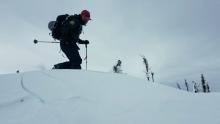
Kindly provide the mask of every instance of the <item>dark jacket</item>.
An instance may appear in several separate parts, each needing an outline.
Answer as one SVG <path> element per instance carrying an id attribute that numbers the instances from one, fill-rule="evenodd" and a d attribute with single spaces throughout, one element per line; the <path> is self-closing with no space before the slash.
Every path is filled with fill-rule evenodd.
<path id="1" fill-rule="evenodd" d="M 61 30 L 61 36 L 60 38 L 61 44 L 66 45 L 70 45 L 79 50 L 79 48 L 76 43 L 83 44 L 83 42 L 79 37 L 82 31 L 83 20 L 82 22 L 80 15 L 70 15 L 70 16 L 66 14 L 67 15 L 62 15 L 58 16 L 58 18 L 62 18 L 65 19 L 63 22 Z"/>

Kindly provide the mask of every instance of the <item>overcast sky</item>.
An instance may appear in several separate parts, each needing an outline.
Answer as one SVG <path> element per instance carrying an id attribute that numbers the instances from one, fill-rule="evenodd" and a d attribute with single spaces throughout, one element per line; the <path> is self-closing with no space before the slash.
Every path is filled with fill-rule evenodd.
<path id="1" fill-rule="evenodd" d="M 81 35 L 81 39 L 88 39 L 91 43 L 88 47 L 88 69 L 91 70 L 109 72 L 118 59 L 122 59 L 122 68 L 124 72 L 137 77 L 144 77 L 144 64 L 143 66 L 141 55 L 146 56 L 152 69 L 155 73 L 155 77 L 158 82 L 169 82 L 173 83 L 184 80 L 184 78 L 191 80 L 200 80 L 200 74 L 204 73 L 209 82 L 216 82 L 220 80 L 219 76 L 220 72 L 220 13 L 220 0 L 131 0 L 53 0 L 0 0 L 0 13 L 1 17 L 0 22 L 0 73 L 13 73 L 18 69 L 22 71 L 39 70 L 44 68 L 49 70 L 55 64 L 66 60 L 62 55 L 58 44 L 43 44 L 33 45 L 33 39 L 44 40 L 49 41 L 54 40 L 49 36 L 49 32 L 47 25 L 50 20 L 54 20 L 58 15 L 67 13 L 70 14 L 77 14 L 84 9 L 88 9 L 91 13 L 92 20 L 85 26 Z M 81 45 L 80 53 L 83 59 L 85 56 L 85 47 Z M 82 66 L 85 70 L 85 61 Z"/>

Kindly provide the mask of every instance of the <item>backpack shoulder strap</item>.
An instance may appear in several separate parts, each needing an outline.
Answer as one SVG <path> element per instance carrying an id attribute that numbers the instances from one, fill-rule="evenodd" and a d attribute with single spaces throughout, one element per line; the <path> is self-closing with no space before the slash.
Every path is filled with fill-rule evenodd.
<path id="1" fill-rule="evenodd" d="M 67 14 L 63 14 L 65 15 L 59 15 L 56 19 L 56 21 L 61 22 L 66 19 L 66 17 L 70 16 Z"/>

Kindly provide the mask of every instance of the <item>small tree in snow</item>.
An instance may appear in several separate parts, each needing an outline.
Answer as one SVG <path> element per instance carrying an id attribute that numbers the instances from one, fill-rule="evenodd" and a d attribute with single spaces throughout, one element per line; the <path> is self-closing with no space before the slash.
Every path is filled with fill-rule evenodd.
<path id="1" fill-rule="evenodd" d="M 179 90 L 180 89 L 181 91 L 181 87 L 179 83 L 176 83 Z"/>
<path id="2" fill-rule="evenodd" d="M 150 72 L 150 70 L 148 62 L 145 56 L 142 56 L 143 62 L 145 66 L 146 71 L 145 72 L 146 77 L 149 82 L 150 80 L 150 74 L 151 74 L 151 76 L 153 83 L 154 81 L 154 72 L 151 71 L 151 73 Z"/>
<path id="3" fill-rule="evenodd" d="M 151 72 L 152 81 L 154 82 L 154 72 Z"/>
<path id="4" fill-rule="evenodd" d="M 202 73 L 201 76 L 201 81 L 203 92 L 206 92 L 206 82 L 204 77 Z"/>
<path id="5" fill-rule="evenodd" d="M 206 85 L 207 91 L 208 92 L 210 92 L 210 88 L 208 84 L 208 81 Z"/>
<path id="6" fill-rule="evenodd" d="M 116 65 L 113 66 L 113 72 L 118 73 L 122 73 L 121 64 L 122 64 L 121 60 L 118 60 Z"/>
<path id="7" fill-rule="evenodd" d="M 209 92 L 210 92 L 210 88 L 208 82 L 207 83 L 203 74 L 201 74 L 201 80 L 202 88 L 204 93 Z"/>
<path id="8" fill-rule="evenodd" d="M 185 85 L 188 92 L 189 92 L 189 86 L 187 80 L 185 78 Z"/>
<path id="9" fill-rule="evenodd" d="M 193 91 L 194 93 L 198 93 L 199 91 L 199 85 L 194 81 L 192 81 L 193 85 Z"/>

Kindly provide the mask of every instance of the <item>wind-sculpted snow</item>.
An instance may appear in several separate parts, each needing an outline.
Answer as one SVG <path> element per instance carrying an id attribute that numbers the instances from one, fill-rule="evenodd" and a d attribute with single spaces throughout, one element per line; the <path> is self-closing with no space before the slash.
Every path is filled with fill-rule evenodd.
<path id="1" fill-rule="evenodd" d="M 163 124 L 216 124 L 220 124 L 220 93 L 211 93 L 205 94 L 201 93 L 197 94 L 190 93 L 155 83 L 150 83 L 145 80 L 132 77 L 125 74 L 120 74 L 96 72 L 80 70 L 53 70 L 49 71 L 39 71 L 16 74 L 0 75 L 0 120 L 1 124 L 82 124 Z"/>

